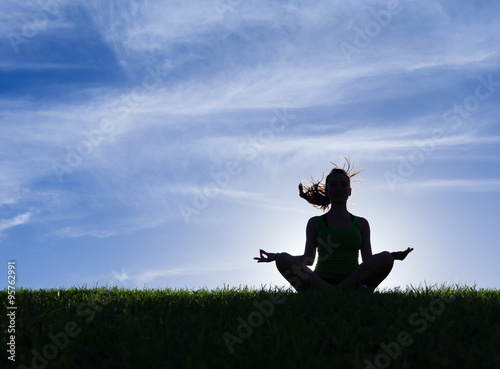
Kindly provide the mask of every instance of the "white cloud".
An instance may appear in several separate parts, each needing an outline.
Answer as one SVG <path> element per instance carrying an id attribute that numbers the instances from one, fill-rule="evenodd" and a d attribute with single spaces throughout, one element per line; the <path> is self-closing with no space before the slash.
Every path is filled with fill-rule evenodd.
<path id="1" fill-rule="evenodd" d="M 0 71 L 7 71 L 5 72 L 14 71 L 23 71 L 27 72 L 38 71 L 49 71 L 54 70 L 58 71 L 63 70 L 71 70 L 92 69 L 96 69 L 97 67 L 91 65 L 81 64 L 73 64 L 51 63 L 7 63 L 3 62 L 5 63 L 0 63 Z"/>
<path id="2" fill-rule="evenodd" d="M 151 269 L 139 271 L 134 273 L 128 272 L 123 268 L 121 272 L 113 271 L 111 273 L 111 282 L 112 284 L 115 280 L 122 284 L 137 286 L 141 287 L 148 283 L 152 282 L 157 279 L 162 278 L 176 276 L 193 276 L 228 271 L 237 269 L 238 267 L 233 264 L 224 264 L 214 265 L 213 264 L 209 267 L 182 266 L 160 269 Z"/>
<path id="3" fill-rule="evenodd" d="M 116 235 L 118 231 L 112 230 L 114 231 L 108 230 L 87 230 L 82 227 L 65 227 L 50 234 L 63 239 L 70 238 L 91 237 L 100 239 L 101 238 L 107 238 Z"/>
<path id="4" fill-rule="evenodd" d="M 88 224 L 81 224 L 89 221 L 87 220 L 77 219 L 79 225 L 73 226 L 67 226 L 49 233 L 48 236 L 64 239 L 87 237 L 102 239 L 112 237 L 119 234 L 126 234 L 135 232 L 141 230 L 145 230 L 155 228 L 165 223 L 169 218 L 165 214 L 160 212 L 156 209 L 149 207 L 149 204 L 143 204 L 142 207 L 135 204 L 130 204 L 130 208 L 135 207 L 141 214 L 134 214 L 133 216 L 122 214 L 123 216 L 108 222 L 91 222 Z M 67 222 L 73 221 L 70 215 L 63 219 Z M 149 202 L 160 201 L 160 199 L 152 197 Z"/>
<path id="5" fill-rule="evenodd" d="M 421 181 L 407 181 L 404 183 L 398 184 L 398 189 L 414 191 L 418 190 L 439 191 L 473 192 L 500 192 L 500 179 L 431 179 L 433 180 Z"/>
<path id="6" fill-rule="evenodd" d="M 353 152 L 362 157 L 373 160 L 378 159 L 372 155 L 375 151 L 384 160 L 398 160 L 401 155 L 417 149 L 425 144 L 427 149 L 431 148 L 433 152 L 428 155 L 439 155 L 437 151 L 461 152 L 466 148 L 477 148 L 500 143 L 500 136 L 494 135 L 487 135 L 477 131 L 463 131 L 443 130 L 442 137 L 433 138 L 432 130 L 425 126 L 406 126 L 402 121 L 401 124 L 392 126 L 368 126 L 344 130 L 325 126 L 325 133 L 321 135 L 310 135 L 305 127 L 300 135 L 287 135 L 286 130 L 282 134 L 277 132 L 269 142 L 252 145 L 257 156 L 270 157 L 282 155 L 324 155 L 330 152 Z M 197 146 L 199 155 L 218 156 L 222 152 L 232 154 L 232 158 L 242 161 L 246 160 L 243 151 L 239 151 L 240 145 L 245 142 L 241 137 L 206 137 Z"/>
<path id="7" fill-rule="evenodd" d="M 28 212 L 23 214 L 18 215 L 12 219 L 6 219 L 0 220 L 0 232 L 2 232 L 9 229 L 10 228 L 18 226 L 24 224 L 29 223 L 30 220 L 33 213 L 32 212 Z"/>

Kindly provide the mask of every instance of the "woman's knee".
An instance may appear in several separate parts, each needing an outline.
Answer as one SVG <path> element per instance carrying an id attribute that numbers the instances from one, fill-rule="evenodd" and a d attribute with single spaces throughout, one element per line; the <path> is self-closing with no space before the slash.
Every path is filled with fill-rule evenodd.
<path id="1" fill-rule="evenodd" d="M 276 264 L 279 270 L 284 269 L 285 269 L 289 267 L 292 257 L 290 254 L 284 252 L 282 253 L 277 254 L 276 259 Z"/>
<path id="2" fill-rule="evenodd" d="M 384 251 L 379 254 L 385 259 L 389 261 L 393 261 L 393 259 L 392 254 L 388 251 Z"/>
<path id="3" fill-rule="evenodd" d="M 291 259 L 291 255 L 285 252 L 281 252 L 276 255 L 276 262 L 278 263 L 282 263 Z"/>
<path id="4" fill-rule="evenodd" d="M 373 255 L 367 260 L 368 264 L 387 265 L 392 265 L 392 264 L 394 260 L 391 253 L 387 251 L 384 251 Z"/>
<path id="5" fill-rule="evenodd" d="M 385 252 L 380 253 L 380 264 L 389 269 L 389 270 L 392 269 L 394 261 L 394 259 L 391 253 L 387 251 L 383 251 Z"/>
<path id="6" fill-rule="evenodd" d="M 374 255 L 370 258 L 366 264 L 370 268 L 374 268 L 377 270 L 381 270 L 392 269 L 394 260 L 391 253 L 387 251 L 385 251 Z"/>
<path id="7" fill-rule="evenodd" d="M 384 251 L 373 255 L 373 258 L 379 261 L 383 261 L 387 262 L 389 261 L 393 261 L 393 259 L 392 254 L 388 251 Z"/>

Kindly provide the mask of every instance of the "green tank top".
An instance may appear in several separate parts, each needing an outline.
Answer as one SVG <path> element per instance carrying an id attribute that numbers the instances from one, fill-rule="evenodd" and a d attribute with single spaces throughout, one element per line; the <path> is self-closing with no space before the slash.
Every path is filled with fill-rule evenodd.
<path id="1" fill-rule="evenodd" d="M 362 240 L 361 233 L 357 225 L 358 217 L 354 217 L 351 225 L 345 228 L 337 229 L 330 228 L 320 215 L 319 218 L 320 227 L 317 236 L 318 261 L 314 270 L 316 274 L 322 278 L 340 282 L 347 278 L 359 264 L 358 259 L 359 251 L 361 248 Z"/>

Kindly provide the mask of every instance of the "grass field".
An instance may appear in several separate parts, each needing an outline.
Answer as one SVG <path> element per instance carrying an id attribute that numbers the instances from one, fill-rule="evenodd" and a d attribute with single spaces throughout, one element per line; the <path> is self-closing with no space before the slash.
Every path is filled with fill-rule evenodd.
<path id="1" fill-rule="evenodd" d="M 15 292 L 14 309 L 8 309 L 8 291 L 0 291 L 2 315 L 2 348 L 14 348 L 15 362 L 8 359 L 13 353 L 3 350 L 2 362 L 8 367 L 22 368 L 289 368 L 500 368 L 500 290 L 485 290 L 464 286 L 433 286 L 380 292 L 319 290 L 299 294 L 283 290 L 251 290 L 244 288 L 226 288 L 215 290 L 130 290 L 115 288 L 79 288 L 43 290 L 21 289 Z M 14 321 L 7 315 L 13 311 L 16 315 Z"/>

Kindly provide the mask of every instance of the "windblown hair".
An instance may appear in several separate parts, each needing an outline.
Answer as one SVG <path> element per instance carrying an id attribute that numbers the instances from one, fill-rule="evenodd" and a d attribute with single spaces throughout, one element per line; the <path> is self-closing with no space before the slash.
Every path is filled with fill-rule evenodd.
<path id="1" fill-rule="evenodd" d="M 352 166 L 348 157 L 342 157 L 346 161 L 341 169 L 336 164 L 331 162 L 335 167 L 331 170 L 325 180 L 324 176 L 324 172 L 321 180 L 315 182 L 313 178 L 310 179 L 311 185 L 308 187 L 304 187 L 302 183 L 299 183 L 299 196 L 304 199 L 312 205 L 323 210 L 324 211 L 330 207 L 330 200 L 327 195 L 326 188 L 330 175 L 337 173 L 341 173 L 347 176 L 350 185 L 353 182 L 359 182 L 352 179 L 363 170 L 355 170 L 353 162 Z"/>

